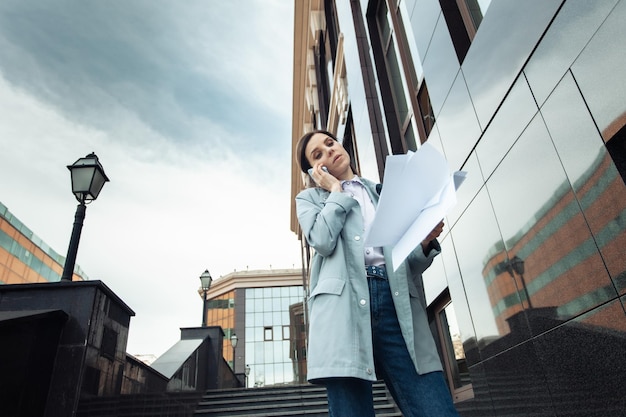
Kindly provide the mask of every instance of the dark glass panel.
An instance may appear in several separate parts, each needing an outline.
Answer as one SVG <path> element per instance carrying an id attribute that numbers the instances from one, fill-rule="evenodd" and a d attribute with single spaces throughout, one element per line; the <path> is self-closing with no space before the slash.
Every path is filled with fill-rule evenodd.
<path id="1" fill-rule="evenodd" d="M 525 62 L 561 4 L 563 0 L 534 0 L 522 2 L 511 0 L 507 1 L 494 1 L 489 6 L 489 13 L 485 16 L 468 52 L 462 67 L 478 118 L 482 126 L 486 126 L 521 70 Z M 426 71 L 426 76 L 430 84 L 430 73 Z"/>
<path id="2" fill-rule="evenodd" d="M 408 14 L 412 14 L 414 8 L 417 1 L 418 0 L 400 0 L 401 6 L 405 8 L 410 13 Z"/>
<path id="3" fill-rule="evenodd" d="M 616 6 L 572 66 L 572 72 L 599 129 L 605 141 L 609 140 L 619 128 L 626 123 L 626 99 L 626 72 L 622 70 L 626 65 L 626 56 L 623 52 L 623 46 L 626 42 L 626 33 L 623 29 L 626 18 L 626 2 L 621 1 Z"/>
<path id="4" fill-rule="evenodd" d="M 446 157 L 451 168 L 455 170 L 460 169 L 476 143 L 481 133 L 481 129 L 478 123 L 467 89 L 462 72 L 459 72 L 455 81 L 449 93 L 444 106 L 438 118 L 439 131 Z"/>
<path id="5" fill-rule="evenodd" d="M 460 65 L 453 46 L 447 26 L 444 19 L 440 18 L 434 31 L 428 53 L 422 60 L 425 78 L 428 84 L 428 91 L 436 119 L 441 110 L 450 89 L 459 71 Z"/>
<path id="6" fill-rule="evenodd" d="M 432 129 L 428 137 L 427 141 L 436 148 L 439 152 L 445 156 L 445 152 L 444 152 L 439 133 L 437 124 L 435 124 Z"/>
<path id="7" fill-rule="evenodd" d="M 438 312 L 439 321 L 441 324 L 442 336 L 445 346 L 445 350 L 447 357 L 446 362 L 450 367 L 449 372 L 452 386 L 455 390 L 471 384 L 465 353 L 461 344 L 460 332 L 453 302 L 449 302 L 442 310 Z"/>
<path id="8" fill-rule="evenodd" d="M 532 342 L 526 342 L 512 348 L 483 362 L 490 397 L 492 398 L 495 415 L 499 417 L 517 417 L 521 416 L 544 417 L 553 417 L 561 414 L 556 414 L 551 405 L 551 386 L 546 384 L 544 372 L 538 361 L 538 357 Z"/>
<path id="9" fill-rule="evenodd" d="M 464 288 L 476 336 L 474 343 L 480 351 L 483 359 L 521 342 L 529 337 L 529 331 L 522 318 L 517 317 L 510 324 L 508 319 L 522 309 L 510 309 L 502 300 L 506 298 L 512 306 L 519 304 L 519 296 L 515 290 L 513 280 L 504 276 L 497 281 L 492 267 L 505 258 L 504 246 L 486 189 L 483 188 L 476 197 L 452 229 L 451 234 L 462 278 L 462 283 L 449 279 L 451 297 L 461 312 L 461 306 L 457 301 Z M 473 363 L 470 356 L 471 346 L 467 346 L 468 362 Z M 466 324 L 461 323 L 461 332 L 469 331 Z M 464 343 L 468 345 L 473 343 L 464 335 Z M 492 349 L 488 347 L 498 341 Z M 445 265 L 453 265 L 450 261 Z"/>
<path id="10" fill-rule="evenodd" d="M 434 301 L 445 289 L 447 287 L 447 283 L 444 269 L 441 257 L 439 256 L 433 260 L 433 262 L 423 275 L 423 287 L 427 306 Z"/>
<path id="11" fill-rule="evenodd" d="M 456 318 L 458 323 L 461 337 L 468 365 L 472 365 L 480 360 L 476 342 L 476 336 L 464 286 L 459 269 L 451 238 L 449 236 L 441 242 L 442 250 L 440 257 L 443 263 L 451 299 L 455 307 Z"/>
<path id="12" fill-rule="evenodd" d="M 474 393 L 475 401 L 464 401 L 455 403 L 455 407 L 461 416 L 466 417 L 497 417 L 494 410 L 489 390 L 489 387 L 483 365 L 480 363 L 469 367 L 469 371 L 472 384 L 472 389 Z"/>
<path id="13" fill-rule="evenodd" d="M 499 321 L 522 320 L 517 316 L 525 309 L 533 332 L 537 334 L 557 325 L 561 322 L 615 296 L 615 291 L 610 295 L 611 284 L 587 224 L 541 118 L 536 116 L 488 181 L 487 185 L 506 247 L 492 254 L 489 273 L 494 277 L 493 285 L 514 279 L 515 286 L 500 295 Z"/>
<path id="14" fill-rule="evenodd" d="M 466 178 L 456 193 L 457 203 L 448 213 L 446 220 L 448 226 L 452 227 L 470 203 L 484 183 L 484 180 L 475 153 L 473 152 L 463 167 L 463 171 L 466 171 Z"/>
<path id="15" fill-rule="evenodd" d="M 554 406 L 562 415 L 598 417 L 624 415 L 625 406 L 624 385 L 624 376 L 626 372 L 626 316 L 619 300 L 615 300 L 557 328 L 536 339 L 535 344 L 540 366 L 544 370 L 551 393 Z"/>
<path id="16" fill-rule="evenodd" d="M 617 2 L 617 0 L 605 0 L 601 1 L 567 1 L 560 10 L 524 70 L 536 100 L 541 105 L 571 65 L 597 29 Z"/>
<path id="17" fill-rule="evenodd" d="M 440 4 L 438 0 L 417 0 L 412 3 L 415 3 L 414 7 L 407 5 L 408 10 L 411 11 L 411 25 L 415 38 L 418 51 L 421 58 L 424 59 L 428 50 L 434 29 L 441 14 Z"/>
<path id="18" fill-rule="evenodd" d="M 541 111 L 562 163 L 568 176 L 580 205 L 601 253 L 603 259 L 616 287 L 622 294 L 626 289 L 625 281 L 626 273 L 626 257 L 623 252 L 626 247 L 626 187 L 602 140 L 571 75 L 567 74 L 546 102 Z M 596 290 L 613 295 L 609 288 L 600 287 Z M 592 292 L 589 297 L 598 298 Z M 603 276 L 605 271 L 598 271 Z"/>
<path id="19" fill-rule="evenodd" d="M 538 110 L 525 78 L 521 76 L 516 82 L 477 145 L 476 151 L 484 177 L 489 177 L 534 116 Z"/>

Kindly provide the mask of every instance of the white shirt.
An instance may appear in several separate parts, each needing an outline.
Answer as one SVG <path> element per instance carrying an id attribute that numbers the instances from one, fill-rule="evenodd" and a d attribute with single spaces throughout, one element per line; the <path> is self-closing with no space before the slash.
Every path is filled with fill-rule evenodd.
<path id="1" fill-rule="evenodd" d="M 376 210 L 365 187 L 356 175 L 352 180 L 345 181 L 341 181 L 342 188 L 342 192 L 349 195 L 359 203 L 363 217 L 364 231 L 369 229 L 374 218 Z M 385 262 L 383 251 L 381 247 L 365 247 L 364 249 L 365 265 L 383 265 Z"/>

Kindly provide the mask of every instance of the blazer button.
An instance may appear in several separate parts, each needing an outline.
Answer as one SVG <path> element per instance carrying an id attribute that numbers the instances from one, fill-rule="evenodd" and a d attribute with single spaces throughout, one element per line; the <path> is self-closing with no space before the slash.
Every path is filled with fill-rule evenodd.
<path id="1" fill-rule="evenodd" d="M 361 237 L 357 235 L 358 236 L 356 236 L 353 238 L 357 241 L 360 241 Z"/>
<path id="2" fill-rule="evenodd" d="M 400 293 L 396 291 L 394 294 L 396 296 L 400 295 L 398 294 Z"/>
<path id="3" fill-rule="evenodd" d="M 367 302 L 366 301 L 365 299 L 361 299 L 359 302 L 361 306 L 365 306 Z"/>

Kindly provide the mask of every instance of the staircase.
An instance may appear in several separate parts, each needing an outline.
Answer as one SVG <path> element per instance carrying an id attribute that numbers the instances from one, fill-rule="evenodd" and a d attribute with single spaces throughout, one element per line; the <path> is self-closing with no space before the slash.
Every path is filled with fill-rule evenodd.
<path id="1" fill-rule="evenodd" d="M 288 385 L 246 389 L 240 388 L 216 390 L 211 390 L 204 393 L 191 392 L 131 395 L 125 395 L 113 397 L 99 397 L 81 401 L 76 414 L 77 417 L 286 417 L 291 416 L 328 417 L 326 390 L 322 386 L 307 384 L 302 385 Z M 377 417 L 401 417 L 402 415 L 396 405 L 383 382 L 373 384 L 374 407 Z"/>
<path id="2" fill-rule="evenodd" d="M 178 393 L 140 394 L 132 395 L 123 395 L 111 397 L 97 397 L 89 399 L 84 399 L 79 403 L 76 417 L 192 417 L 195 409 L 203 393 L 191 392 L 180 392 Z"/>
<path id="3" fill-rule="evenodd" d="M 285 417 L 289 416 L 328 417 L 326 390 L 322 386 L 306 384 L 304 385 L 288 385 L 276 387 L 218 390 L 206 392 L 200 401 L 194 413 L 194 417 Z M 375 412 L 377 417 L 398 417 L 402 416 L 388 391 L 383 383 L 375 383 L 373 388 Z"/>

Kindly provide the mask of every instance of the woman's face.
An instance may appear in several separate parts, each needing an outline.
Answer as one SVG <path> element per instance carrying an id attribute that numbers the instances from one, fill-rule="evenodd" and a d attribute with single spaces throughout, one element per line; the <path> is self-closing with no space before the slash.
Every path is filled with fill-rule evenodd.
<path id="1" fill-rule="evenodd" d="M 313 168 L 317 165 L 326 166 L 330 174 L 339 179 L 352 179 L 354 175 L 350 165 L 350 158 L 347 152 L 340 143 L 323 133 L 316 133 L 310 139 L 305 149 L 306 158 Z"/>

